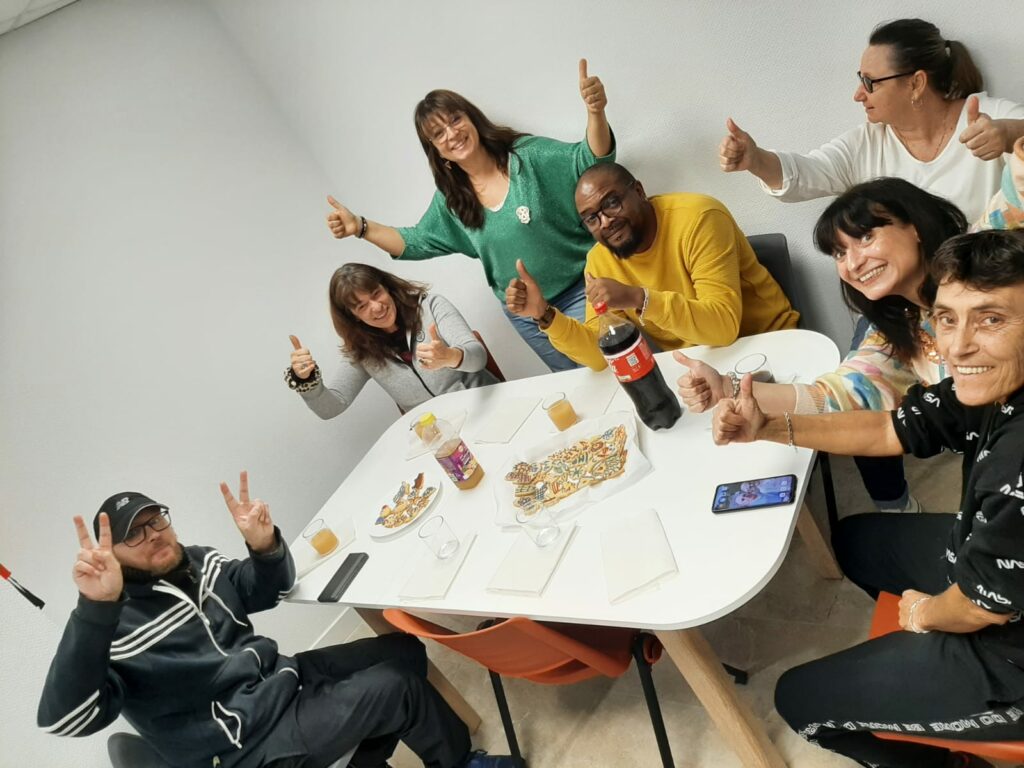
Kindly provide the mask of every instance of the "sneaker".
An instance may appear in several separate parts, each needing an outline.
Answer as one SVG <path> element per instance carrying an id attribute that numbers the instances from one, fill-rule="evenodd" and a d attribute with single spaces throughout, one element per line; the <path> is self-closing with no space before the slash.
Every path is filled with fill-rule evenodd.
<path id="1" fill-rule="evenodd" d="M 890 506 L 884 503 L 877 503 L 878 512 L 891 513 L 922 513 L 926 510 L 917 498 L 911 494 L 907 492 L 905 501 L 902 505 Z"/>
<path id="2" fill-rule="evenodd" d="M 947 764 L 948 768 L 996 768 L 993 764 L 975 755 L 962 752 L 951 752 Z"/>
<path id="3" fill-rule="evenodd" d="M 517 762 L 513 757 L 506 755 L 488 755 L 484 750 L 477 750 L 470 753 L 466 760 L 463 764 L 463 768 L 520 768 Z"/>

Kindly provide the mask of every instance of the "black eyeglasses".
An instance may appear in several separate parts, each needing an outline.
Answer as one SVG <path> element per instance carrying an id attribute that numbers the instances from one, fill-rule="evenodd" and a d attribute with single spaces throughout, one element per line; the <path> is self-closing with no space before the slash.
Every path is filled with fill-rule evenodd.
<path id="1" fill-rule="evenodd" d="M 907 76 L 914 74 L 914 72 L 909 72 L 891 75 L 879 78 L 871 78 L 858 71 L 857 76 L 864 87 L 867 93 L 873 93 L 875 84 L 889 80 Z"/>
<path id="2" fill-rule="evenodd" d="M 601 200 L 597 211 L 591 213 L 581 218 L 581 222 L 582 226 L 591 231 L 596 231 L 600 225 L 600 215 L 601 213 L 611 216 L 621 212 L 624 198 L 633 187 L 632 186 L 622 193 L 614 192 L 607 195 Z"/>
<path id="3" fill-rule="evenodd" d="M 126 533 L 122 543 L 129 547 L 135 547 L 142 543 L 146 537 L 146 527 L 151 528 L 155 531 L 161 531 L 167 529 L 171 523 L 170 515 L 168 510 L 164 509 L 159 513 L 140 525 L 134 526 Z"/>

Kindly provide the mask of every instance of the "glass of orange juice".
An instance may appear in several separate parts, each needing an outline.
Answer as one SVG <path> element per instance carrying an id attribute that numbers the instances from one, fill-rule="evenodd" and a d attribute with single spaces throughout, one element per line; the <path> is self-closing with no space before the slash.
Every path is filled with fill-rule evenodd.
<path id="1" fill-rule="evenodd" d="M 318 553 L 322 556 L 327 555 L 334 551 L 338 545 L 339 541 L 335 533 L 323 520 L 318 518 L 312 521 L 303 532 L 303 536 Z"/>
<path id="2" fill-rule="evenodd" d="M 552 422 L 559 431 L 563 431 L 576 423 L 579 419 L 572 405 L 563 392 L 557 392 L 551 394 L 542 401 L 542 406 L 547 413 Z"/>

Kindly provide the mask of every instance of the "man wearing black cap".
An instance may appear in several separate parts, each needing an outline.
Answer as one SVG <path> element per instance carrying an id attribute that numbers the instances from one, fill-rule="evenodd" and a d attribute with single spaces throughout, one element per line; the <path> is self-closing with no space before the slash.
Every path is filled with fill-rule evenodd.
<path id="1" fill-rule="evenodd" d="M 295 566 L 264 501 L 249 499 L 247 473 L 241 474 L 238 500 L 222 482 L 223 497 L 251 553 L 247 560 L 230 560 L 211 547 L 181 546 L 172 527 L 168 508 L 137 492 L 123 492 L 106 499 L 94 520 L 95 544 L 81 516 L 73 518 L 81 545 L 72 575 L 80 593 L 47 678 L 37 718 L 41 728 L 62 737 L 94 734 L 123 714 L 155 751 L 173 766 L 260 766 L 321 768 L 357 747 L 350 766 L 383 767 L 400 738 L 431 767 L 511 768 L 511 759 L 470 752 L 468 729 L 426 680 L 426 655 L 419 640 L 399 633 L 297 654 L 294 658 L 280 655 L 274 641 L 254 634 L 248 614 L 273 607 L 294 586 Z"/>

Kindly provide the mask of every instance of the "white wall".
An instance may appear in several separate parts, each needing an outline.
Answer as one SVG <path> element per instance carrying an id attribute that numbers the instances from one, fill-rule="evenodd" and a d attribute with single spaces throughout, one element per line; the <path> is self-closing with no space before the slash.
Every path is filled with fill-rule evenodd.
<path id="1" fill-rule="evenodd" d="M 272 503 L 273 514 L 290 537 L 313 514 L 397 411 L 381 392 L 367 392 L 352 415 L 324 424 L 282 382 L 293 332 L 329 357 L 335 343 L 326 312 L 326 285 L 340 254 L 323 231 L 319 208 L 327 180 L 205 4 L 184 0 L 85 0 L 0 38 L 0 364 L 0 560 L 47 602 L 47 617 L 62 628 L 76 595 L 69 573 L 78 547 L 70 516 L 92 516 L 102 499 L 119 490 L 140 489 L 171 507 L 179 535 L 187 542 L 214 544 L 240 555 L 242 545 L 216 485 L 248 467 L 255 492 Z M 41 679 L 3 697 L 18 702 L 16 717 L 4 712 L 0 765 L 8 765 L 10 741 L 35 732 L 34 715 Z M 16 657 L 2 650 L 3 665 L 17 664 Z M 322 615 L 309 640 L 328 622 Z"/>
<path id="2" fill-rule="evenodd" d="M 430 88 L 447 87 L 465 94 L 493 118 L 527 131 L 569 140 L 582 136 L 585 119 L 577 88 L 577 57 L 586 56 L 607 87 L 610 119 L 619 139 L 619 159 L 642 179 L 648 192 L 690 190 L 706 192 L 725 201 L 748 234 L 780 230 L 788 234 L 805 293 L 811 300 L 809 322 L 844 344 L 849 340 L 849 318 L 839 305 L 834 269 L 811 245 L 810 228 L 826 201 L 784 205 L 763 195 L 748 174 L 721 174 L 716 151 L 729 114 L 765 147 L 811 149 L 864 119 L 862 108 L 851 100 L 860 56 L 871 28 L 881 20 L 918 14 L 938 24 L 948 38 L 964 39 L 984 69 L 991 93 L 1024 101 L 1019 35 L 1024 8 L 1013 0 L 971 6 L 958 0 L 840 3 L 813 0 L 761 3 L 714 0 L 624 2 L 620 0 L 521 0 L 503 3 L 459 0 L 425 3 L 379 0 L 373 3 L 320 0 L 303 3 L 301 14 L 278 0 L 211 0 L 222 20 L 330 178 L 335 195 L 359 213 L 396 225 L 415 222 L 425 207 L 433 186 L 412 126 L 412 107 Z M 521 349 L 495 306 L 480 289 L 480 273 L 459 256 L 405 268 L 434 282 L 469 312 L 488 339 L 500 340 L 499 353 Z M 345 242 L 338 251 L 361 258 L 372 246 Z M 509 368 L 518 374 L 534 368 L 518 356 Z"/>

